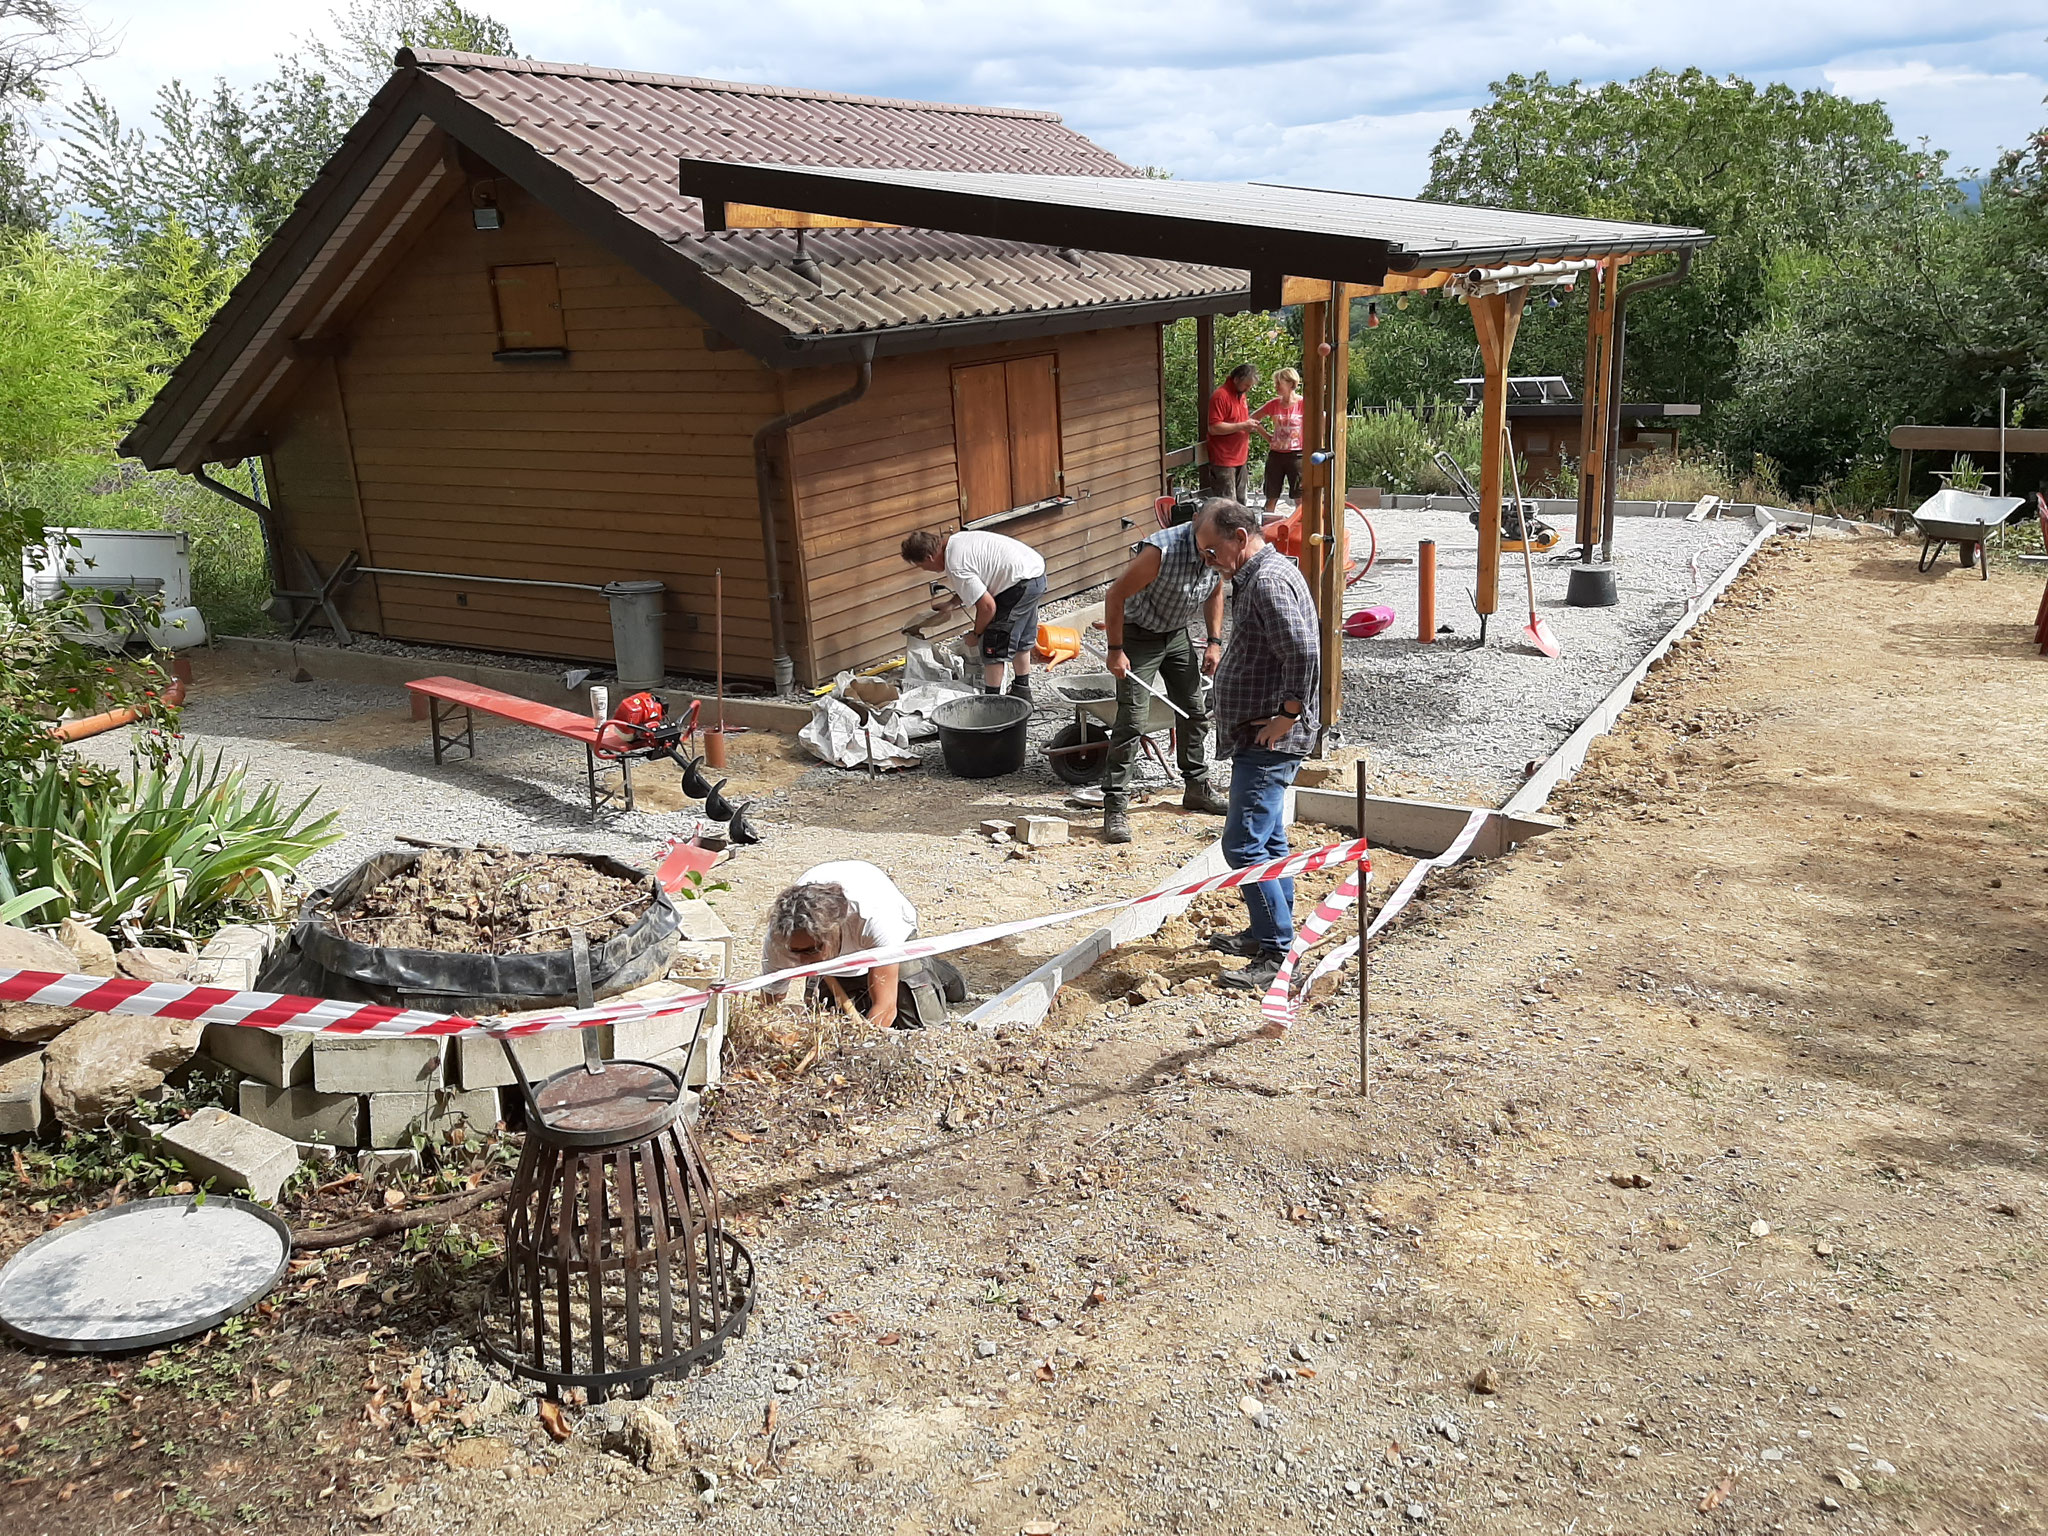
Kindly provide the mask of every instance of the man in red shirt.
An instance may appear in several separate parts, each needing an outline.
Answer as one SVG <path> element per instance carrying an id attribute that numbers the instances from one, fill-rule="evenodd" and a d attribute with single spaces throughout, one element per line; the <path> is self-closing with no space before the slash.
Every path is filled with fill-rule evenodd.
<path id="1" fill-rule="evenodd" d="M 1245 504 L 1248 498 L 1251 419 L 1246 396 L 1257 386 L 1260 376 L 1256 367 L 1247 363 L 1233 369 L 1223 384 L 1215 389 L 1206 404 L 1205 428 L 1208 463 L 1203 467 L 1202 486 L 1206 495 Z"/>

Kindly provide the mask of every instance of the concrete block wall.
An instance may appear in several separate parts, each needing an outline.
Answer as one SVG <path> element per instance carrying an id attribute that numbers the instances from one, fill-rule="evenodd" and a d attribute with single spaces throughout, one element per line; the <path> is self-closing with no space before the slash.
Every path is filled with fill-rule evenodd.
<path id="1" fill-rule="evenodd" d="M 303 1146 L 389 1150 L 408 1147 L 415 1137 L 438 1141 L 459 1125 L 481 1134 L 498 1124 L 506 1107 L 500 1092 L 516 1086 L 512 1066 L 498 1041 L 486 1035 L 442 1038 L 331 1036 L 210 1025 L 203 1035 L 201 1053 L 241 1074 L 237 1102 L 242 1119 Z M 681 1074 L 688 1088 L 716 1086 L 725 1030 L 725 998 L 714 997 L 708 1018 L 702 1006 L 679 1014 L 598 1027 L 598 1048 L 607 1056 L 653 1061 Z M 701 989 L 729 974 L 731 932 L 706 903 L 686 902 L 685 939 L 666 978 L 609 998 L 608 1002 L 653 1001 Z M 583 1061 L 584 1034 L 567 1029 L 527 1036 L 513 1043 L 522 1070 L 533 1083 Z M 219 955 L 210 943 L 204 957 L 220 961 L 222 985 L 249 986 L 266 956 L 254 930 L 230 930 Z"/>

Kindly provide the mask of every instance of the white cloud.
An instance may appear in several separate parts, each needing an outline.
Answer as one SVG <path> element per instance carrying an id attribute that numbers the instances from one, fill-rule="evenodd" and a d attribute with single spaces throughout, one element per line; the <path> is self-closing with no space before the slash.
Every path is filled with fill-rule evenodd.
<path id="1" fill-rule="evenodd" d="M 1164 165 L 1187 177 L 1275 179 L 1397 194 L 1419 189 L 1435 139 L 1487 96 L 1487 83 L 1515 72 L 1604 79 L 1687 65 L 1886 99 L 1906 132 L 1954 149 L 1958 163 L 1978 165 L 2040 124 L 2048 61 L 2038 0 L 1982 0 L 1962 18 L 1918 0 L 1728 0 L 1712 6 L 1646 7 L 1630 0 L 1468 0 L 1449 23 L 1387 0 L 1303 0 L 1267 9 L 1214 0 L 1044 0 L 1006 7 L 960 0 L 751 0 L 737 26 L 732 12 L 688 0 L 469 0 L 507 24 L 521 47 L 537 57 L 923 99 L 993 102 L 1053 110 L 1130 160 Z M 325 10 L 321 0 L 283 5 L 252 0 L 86 0 L 92 15 L 125 31 L 122 52 L 85 72 L 132 119 L 145 114 L 157 85 L 175 73 L 192 84 L 218 73 L 243 86 L 263 77 Z"/>

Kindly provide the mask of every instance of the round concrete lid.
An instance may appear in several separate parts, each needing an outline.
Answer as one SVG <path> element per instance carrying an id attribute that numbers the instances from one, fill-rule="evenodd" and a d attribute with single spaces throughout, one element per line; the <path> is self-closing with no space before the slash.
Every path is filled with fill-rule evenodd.
<path id="1" fill-rule="evenodd" d="M 30 1242 L 0 1270 L 0 1325 L 25 1342 L 54 1350 L 104 1352 L 145 1348 L 203 1332 L 254 1304 L 271 1289 L 286 1269 L 291 1249 L 290 1229 L 272 1211 L 229 1197 L 172 1196 L 133 1201 L 79 1218 Z"/>

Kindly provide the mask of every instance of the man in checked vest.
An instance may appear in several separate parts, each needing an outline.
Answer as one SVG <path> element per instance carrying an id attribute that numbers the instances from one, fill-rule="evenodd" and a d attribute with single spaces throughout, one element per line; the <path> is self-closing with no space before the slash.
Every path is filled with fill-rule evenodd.
<path id="1" fill-rule="evenodd" d="M 1103 842 L 1130 843 L 1129 796 L 1138 743 L 1153 698 L 1138 680 L 1160 685 L 1184 715 L 1176 729 L 1178 767 L 1184 782 L 1183 809 L 1223 816 L 1228 803 L 1211 787 L 1204 679 L 1214 674 L 1222 656 L 1223 590 L 1217 575 L 1201 562 L 1191 522 L 1165 529 L 1132 546 L 1132 558 L 1106 594 L 1104 610 L 1108 665 L 1117 680 L 1117 707 L 1104 782 Z M 1200 615 L 1206 639 L 1198 654 L 1190 638 L 1189 624 Z"/>

